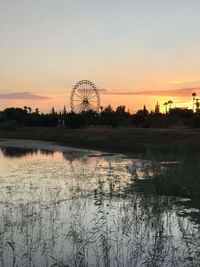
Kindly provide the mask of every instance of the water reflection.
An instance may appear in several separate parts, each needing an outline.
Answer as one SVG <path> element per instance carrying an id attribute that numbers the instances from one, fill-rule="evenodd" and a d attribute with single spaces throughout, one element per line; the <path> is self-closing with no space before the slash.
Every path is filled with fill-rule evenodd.
<path id="1" fill-rule="evenodd" d="M 34 149 L 26 148 L 7 147 L 2 147 L 0 148 L 2 153 L 5 157 L 11 157 L 9 158 L 18 157 L 22 157 L 39 153 L 49 155 L 53 155 L 54 153 L 53 151 L 47 150 Z"/>
<path id="2" fill-rule="evenodd" d="M 200 266 L 199 244 L 199 223 L 187 215 L 199 211 L 187 208 L 184 201 L 180 202 L 175 196 L 165 196 L 156 193 L 154 178 L 169 172 L 172 168 L 173 172 L 177 169 L 176 164 L 164 164 L 157 161 L 130 159 L 124 159 L 119 156 L 107 155 L 95 156 L 77 152 L 61 153 L 45 153 L 39 150 L 28 152 L 19 151 L 21 157 L 17 157 L 17 149 L 12 153 L 11 148 L 6 151 L 4 147 L 0 156 L 0 244 L 0 266 L 151 266 Z"/>

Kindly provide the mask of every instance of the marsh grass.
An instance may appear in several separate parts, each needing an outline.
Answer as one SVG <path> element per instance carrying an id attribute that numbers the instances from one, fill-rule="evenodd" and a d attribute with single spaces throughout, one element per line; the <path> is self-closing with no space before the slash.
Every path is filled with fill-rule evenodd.
<path id="1" fill-rule="evenodd" d="M 138 179 L 138 170 L 137 166 L 132 165 L 132 167 L 128 170 L 131 174 L 134 181 L 131 188 L 127 189 L 130 191 L 135 189 L 135 190 L 152 194 L 161 195 L 167 195 L 177 197 L 190 198 L 192 206 L 200 207 L 200 170 L 199 159 L 195 157 L 183 158 L 179 161 L 166 162 L 152 161 L 147 164 L 143 164 L 143 179 Z"/>

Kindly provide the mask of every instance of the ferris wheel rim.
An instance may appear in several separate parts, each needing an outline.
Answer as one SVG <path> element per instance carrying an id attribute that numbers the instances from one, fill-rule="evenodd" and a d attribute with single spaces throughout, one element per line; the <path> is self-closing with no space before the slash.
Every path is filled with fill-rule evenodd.
<path id="1" fill-rule="evenodd" d="M 71 92 L 70 101 L 71 111 L 76 113 L 80 113 L 84 111 L 87 111 L 92 110 L 98 112 L 100 108 L 100 96 L 99 91 L 98 89 L 94 83 L 88 80 L 80 80 L 80 81 L 76 83 L 73 87 Z M 74 103 L 77 102 L 76 104 Z M 88 89 L 87 87 L 88 85 Z"/>

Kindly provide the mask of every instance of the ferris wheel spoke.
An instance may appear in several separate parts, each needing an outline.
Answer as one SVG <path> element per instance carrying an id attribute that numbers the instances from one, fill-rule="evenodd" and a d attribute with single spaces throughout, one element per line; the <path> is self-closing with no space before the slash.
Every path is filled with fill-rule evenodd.
<path id="1" fill-rule="evenodd" d="M 94 90 L 92 89 L 87 93 L 89 93 L 88 96 L 89 99 L 94 93 Z"/>
<path id="2" fill-rule="evenodd" d="M 97 103 L 99 101 L 95 100 L 89 100 L 89 102 Z"/>
<path id="3" fill-rule="evenodd" d="M 81 113 L 83 109 L 82 107 L 82 103 L 78 108 L 78 112 Z"/>
<path id="4" fill-rule="evenodd" d="M 82 97 L 82 94 L 80 90 L 77 90 L 73 93 L 75 94 L 81 97 Z"/>
<path id="5" fill-rule="evenodd" d="M 89 95 L 90 88 L 85 88 L 84 94 L 85 92 L 85 97 L 88 97 Z"/>
<path id="6" fill-rule="evenodd" d="M 97 97 L 96 93 L 95 95 L 91 95 L 88 99 L 89 100 L 93 99 Z"/>
<path id="7" fill-rule="evenodd" d="M 93 110 L 93 109 L 91 105 L 92 104 L 88 104 L 88 110 Z"/>
<path id="8" fill-rule="evenodd" d="M 83 93 L 84 89 L 83 91 L 83 85 L 81 83 L 78 89 L 83 97 L 84 97 L 84 91 Z"/>
<path id="9" fill-rule="evenodd" d="M 85 108 L 86 108 L 86 111 L 89 111 L 90 109 L 90 104 L 88 103 Z"/>
<path id="10" fill-rule="evenodd" d="M 88 110 L 86 109 L 86 105 L 83 103 L 82 102 L 81 108 L 81 112 L 84 111 Z"/>
<path id="11" fill-rule="evenodd" d="M 92 91 L 91 93 L 92 89 L 91 88 L 87 88 L 86 93 L 86 97 L 87 95 L 88 99 L 92 92 L 93 93 Z"/>
<path id="12" fill-rule="evenodd" d="M 84 87 L 83 92 L 84 97 L 87 97 L 86 90 Z"/>
<path id="13" fill-rule="evenodd" d="M 74 106 L 76 109 L 82 106 L 82 103 L 78 103 L 80 104 L 77 104 Z"/>
<path id="14" fill-rule="evenodd" d="M 81 113 L 82 111 L 82 107 L 81 106 L 77 108 L 76 111 L 77 113 Z"/>
<path id="15" fill-rule="evenodd" d="M 89 103 L 89 105 L 91 108 L 89 109 L 96 110 L 96 108 L 93 104 Z"/>
<path id="16" fill-rule="evenodd" d="M 81 109 L 82 104 L 83 103 L 76 105 L 75 104 L 74 109 L 77 111 L 79 111 L 80 107 Z"/>
<path id="17" fill-rule="evenodd" d="M 79 100 L 75 101 L 80 103 L 76 103 L 75 107 L 76 106 L 82 104 L 82 100 Z"/>
<path id="18" fill-rule="evenodd" d="M 82 90 L 80 89 L 77 90 L 77 91 L 79 94 L 82 99 L 84 96 L 84 94 Z"/>
<path id="19" fill-rule="evenodd" d="M 81 96 L 74 95 L 74 98 L 72 99 L 82 101 L 83 97 Z"/>
<path id="20" fill-rule="evenodd" d="M 87 93 L 88 89 L 87 87 L 84 87 L 84 96 L 87 97 Z"/>
<path id="21" fill-rule="evenodd" d="M 74 106 L 75 107 L 77 107 L 82 105 L 82 101 L 81 103 Z"/>
<path id="22" fill-rule="evenodd" d="M 88 97 L 89 93 L 89 89 L 85 89 L 85 97 L 89 98 Z"/>
<path id="23" fill-rule="evenodd" d="M 77 90 L 82 97 L 84 97 L 84 91 L 82 87 L 78 88 Z"/>
<path id="24" fill-rule="evenodd" d="M 88 110 L 88 104 L 83 104 L 83 110 L 86 111 Z"/>
<path id="25" fill-rule="evenodd" d="M 86 95 L 86 89 L 84 84 L 82 84 L 83 97 L 87 96 Z"/>
<path id="26" fill-rule="evenodd" d="M 80 113 L 82 112 L 82 104 L 77 108 L 77 112 Z"/>
<path id="27" fill-rule="evenodd" d="M 82 97 L 75 95 L 74 94 L 74 99 L 73 97 L 74 101 L 82 101 L 83 97 Z"/>
<path id="28" fill-rule="evenodd" d="M 81 91 L 80 93 L 77 89 L 74 93 L 74 95 L 80 98 L 84 97 L 83 96 L 81 93 Z"/>

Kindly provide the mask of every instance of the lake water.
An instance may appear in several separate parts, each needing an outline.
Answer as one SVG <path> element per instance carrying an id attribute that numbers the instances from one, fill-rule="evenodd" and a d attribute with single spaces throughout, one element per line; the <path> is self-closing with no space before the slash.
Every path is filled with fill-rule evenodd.
<path id="1" fill-rule="evenodd" d="M 159 195 L 139 189 L 137 181 L 142 182 L 153 177 L 158 169 L 164 171 L 166 167 L 180 165 L 179 160 L 162 161 L 141 157 L 128 158 L 122 155 L 114 155 L 97 152 L 65 148 L 44 143 L 29 143 L 28 147 L 25 141 L 10 142 L 3 140 L 0 145 L 0 266 L 38 266 L 130 266 L 200 266 L 200 238 L 199 223 L 192 214 L 200 214 L 196 208 L 186 205 L 187 200 L 175 197 Z"/>

